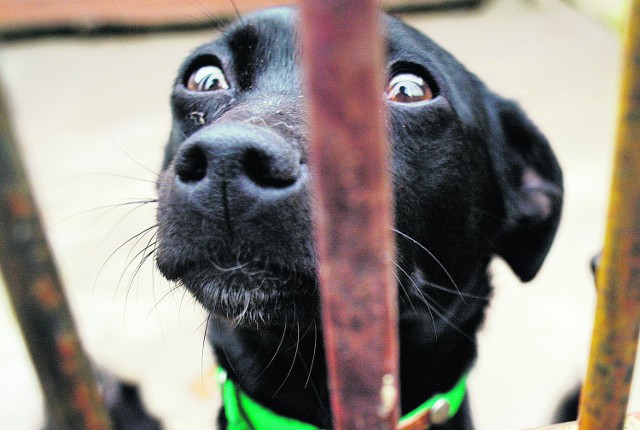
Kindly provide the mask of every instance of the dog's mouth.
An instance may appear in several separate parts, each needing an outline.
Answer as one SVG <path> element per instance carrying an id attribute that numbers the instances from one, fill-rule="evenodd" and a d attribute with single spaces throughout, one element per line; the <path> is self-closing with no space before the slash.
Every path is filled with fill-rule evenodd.
<path id="1" fill-rule="evenodd" d="M 167 277 L 189 290 L 194 296 L 213 316 L 226 319 L 238 326 L 256 327 L 271 326 L 280 326 L 310 321 L 318 315 L 318 303 L 317 280 L 315 274 L 300 270 L 287 269 L 279 265 L 265 263 L 258 260 L 252 260 L 243 262 L 239 259 L 225 261 L 209 261 L 205 263 L 185 262 L 178 267 L 173 265 L 171 275 Z M 161 262 L 158 267 L 163 271 Z"/>

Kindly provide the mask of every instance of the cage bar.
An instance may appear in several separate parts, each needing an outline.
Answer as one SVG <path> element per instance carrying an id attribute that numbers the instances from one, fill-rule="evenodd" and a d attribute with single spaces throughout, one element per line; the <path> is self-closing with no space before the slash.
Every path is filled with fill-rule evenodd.
<path id="1" fill-rule="evenodd" d="M 34 198 L 21 160 L 18 146 L 10 124 L 10 118 L 3 91 L 0 86 L 0 268 L 28 350 L 38 375 L 45 399 L 50 429 L 64 429 L 110 430 L 109 418 L 72 319 L 58 273 L 44 233 Z"/>
<path id="2" fill-rule="evenodd" d="M 638 341 L 640 322 L 640 0 L 632 1 L 625 39 L 623 69 L 615 160 L 610 198 L 607 228 L 601 264 L 597 272 L 597 304 L 590 358 L 585 382 L 582 393 L 579 420 L 579 430 L 614 430 L 623 428 Z"/>
<path id="3" fill-rule="evenodd" d="M 395 247 L 391 228 L 393 224 L 391 184 L 388 172 L 389 149 L 384 128 L 383 79 L 383 46 L 380 34 L 380 14 L 376 0 L 308 0 L 302 2 L 300 25 L 310 124 L 310 153 L 315 242 L 318 260 L 324 336 L 327 356 L 334 426 L 336 430 L 355 429 L 378 430 L 395 428 L 399 417 L 397 299 L 393 268 Z"/>

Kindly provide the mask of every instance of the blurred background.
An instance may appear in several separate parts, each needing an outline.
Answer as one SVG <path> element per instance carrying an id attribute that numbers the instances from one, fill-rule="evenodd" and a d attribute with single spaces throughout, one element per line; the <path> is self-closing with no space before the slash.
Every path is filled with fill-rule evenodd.
<path id="1" fill-rule="evenodd" d="M 190 296 L 168 284 L 154 271 L 152 258 L 145 258 L 153 240 L 154 211 L 155 181 L 170 126 L 169 93 L 177 66 L 195 46 L 215 36 L 218 19 L 234 14 L 230 1 L 138 2 L 91 1 L 84 4 L 58 0 L 46 2 L 0 0 L 0 75 L 9 97 L 15 129 L 85 347 L 97 364 L 141 386 L 144 402 L 169 430 L 211 430 L 219 399 L 213 378 L 211 352 L 203 340 L 206 315 Z M 400 16 L 447 48 L 497 92 L 519 101 L 552 143 L 565 173 L 566 203 L 560 230 L 543 270 L 533 282 L 523 286 L 500 260 L 491 267 L 496 294 L 479 339 L 480 355 L 469 383 L 473 413 L 478 430 L 525 429 L 548 423 L 560 398 L 579 383 L 586 366 L 595 294 L 588 263 L 603 242 L 619 78 L 620 30 L 625 8 L 625 0 L 526 0 L 460 1 L 452 8 L 445 1 L 392 1 L 387 4 L 402 9 Z M 15 430 L 39 429 L 43 423 L 42 396 L 5 292 L 0 284 L 0 427 Z M 238 1 L 241 13 L 272 1 Z M 640 410 L 636 388 L 630 409 Z"/>

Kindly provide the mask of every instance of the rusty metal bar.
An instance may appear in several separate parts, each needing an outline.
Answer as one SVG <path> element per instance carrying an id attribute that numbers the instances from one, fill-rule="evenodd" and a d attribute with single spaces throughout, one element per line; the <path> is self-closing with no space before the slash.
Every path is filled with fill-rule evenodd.
<path id="1" fill-rule="evenodd" d="M 580 430 L 611 430 L 622 429 L 627 405 L 640 328 L 640 0 L 633 0 L 631 4 L 631 11 L 626 32 L 618 130 L 617 136 L 615 160 L 605 243 L 596 282 L 598 293 L 597 304 L 590 359 L 585 384 L 583 388 L 579 416 Z"/>
<path id="2" fill-rule="evenodd" d="M 11 127 L 7 104 L 0 86 L 0 268 L 6 282 L 7 289 L 32 360 L 36 368 L 45 397 L 50 429 L 71 429 L 110 430 L 109 418 L 79 340 L 43 230 Z"/>
<path id="3" fill-rule="evenodd" d="M 380 17 L 376 0 L 307 0 L 302 2 L 301 34 L 310 120 L 310 152 L 313 180 L 314 224 L 322 306 L 323 328 L 328 364 L 334 426 L 335 430 L 371 430 L 394 429 L 398 420 L 398 377 L 397 294 L 393 273 L 394 241 L 390 228 L 393 224 L 391 186 L 388 170 L 389 151 L 384 127 L 383 82 L 383 46 L 380 34 Z"/>

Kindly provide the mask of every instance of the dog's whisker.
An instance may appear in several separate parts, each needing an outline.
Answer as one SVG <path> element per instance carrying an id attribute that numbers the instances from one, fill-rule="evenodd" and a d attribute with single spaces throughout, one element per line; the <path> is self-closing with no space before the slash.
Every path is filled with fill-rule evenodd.
<path id="1" fill-rule="evenodd" d="M 149 258 L 155 254 L 156 250 L 154 249 L 145 255 L 144 255 L 141 260 L 138 264 L 133 273 L 128 283 L 127 290 L 125 297 L 125 308 L 131 291 L 133 287 L 133 283 L 138 277 L 139 272 L 143 266 L 149 259 Z M 146 253 L 146 248 L 142 251 Z"/>
<path id="2" fill-rule="evenodd" d="M 132 248 L 127 255 L 125 261 L 125 265 L 122 271 L 119 279 L 116 285 L 119 286 L 124 278 L 125 275 L 129 269 L 136 261 L 139 257 L 143 256 L 141 260 L 142 262 L 146 261 L 144 256 L 147 252 L 150 246 L 156 246 L 159 241 L 155 240 L 157 236 L 157 232 L 154 232 L 151 237 L 147 243 L 147 245 L 137 252 L 134 256 L 130 258 L 131 254 L 140 242 L 146 235 L 140 236 Z M 140 267 L 139 263 L 132 273 L 129 284 L 133 281 Z"/>
<path id="3" fill-rule="evenodd" d="M 153 225 L 150 227 L 146 228 L 140 232 L 131 237 L 121 244 L 113 251 L 109 255 L 103 263 L 100 268 L 96 276 L 92 287 L 92 291 L 94 290 L 99 278 L 109 262 L 122 248 L 137 238 L 146 236 L 147 233 L 157 227 L 157 225 Z M 137 243 L 141 239 L 138 239 Z"/>
<path id="4" fill-rule="evenodd" d="M 207 335 L 209 326 L 209 322 L 212 315 L 208 314 L 204 321 L 198 329 L 204 324 L 205 325 L 202 342 L 201 347 L 200 365 L 201 379 L 202 387 L 205 388 L 204 371 L 204 355 L 205 347 L 207 339 Z"/>
<path id="5" fill-rule="evenodd" d="M 88 176 L 103 176 L 129 180 L 133 181 L 142 182 L 153 184 L 157 184 L 157 181 L 139 177 L 128 175 L 121 174 L 110 172 L 90 172 L 86 173 L 75 175 L 72 179 L 79 179 L 84 178 Z"/>
<path id="6" fill-rule="evenodd" d="M 466 339 L 475 345 L 478 342 L 470 336 L 449 318 L 448 318 L 446 314 L 446 310 L 440 305 L 427 293 L 421 291 L 420 294 L 426 305 L 430 306 L 434 313 L 443 321 Z"/>
<path id="7" fill-rule="evenodd" d="M 186 296 L 187 298 L 187 290 L 186 288 L 182 288 L 182 286 L 180 286 L 182 290 L 182 295 L 180 299 L 179 308 L 179 313 L 183 312 L 182 311 L 182 309 Z"/>
<path id="8" fill-rule="evenodd" d="M 151 258 L 154 257 L 157 249 L 157 240 L 155 240 L 155 234 L 150 240 L 145 248 L 146 249 L 152 249 L 146 256 L 145 255 L 139 264 L 136 268 L 135 273 L 134 271 L 133 276 L 137 278 L 139 283 L 141 269 L 146 262 Z"/>
<path id="9" fill-rule="evenodd" d="M 296 361 L 296 357 L 298 356 L 299 345 L 300 339 L 300 329 L 299 322 L 297 322 L 297 340 L 295 344 L 296 346 L 291 365 L 288 372 L 283 381 L 280 385 L 275 391 L 272 397 L 273 398 L 275 398 L 279 391 L 282 389 L 292 372 Z"/>
<path id="10" fill-rule="evenodd" d="M 324 403 L 311 377 L 311 373 L 313 368 L 313 362 L 315 355 L 315 342 L 314 345 L 314 353 L 312 357 L 312 361 L 309 367 L 307 367 L 306 363 L 302 355 L 298 354 L 297 355 L 305 370 L 308 374 L 307 380 L 304 387 L 307 388 L 308 383 L 311 387 L 313 392 L 325 416 L 329 417 L 330 415 L 324 404 Z M 314 322 L 315 325 L 315 319 Z"/>
<path id="11" fill-rule="evenodd" d="M 453 278 L 448 271 L 435 255 L 419 242 L 410 236 L 393 227 L 390 227 L 392 231 L 393 231 L 416 245 L 426 252 L 436 263 L 444 272 L 448 278 L 452 283 L 458 292 L 461 292 L 457 284 Z M 466 303 L 464 297 L 460 294 L 462 301 Z"/>
<path id="12" fill-rule="evenodd" d="M 112 143 L 132 162 L 146 171 L 152 174 L 157 178 L 159 178 L 160 174 L 152 169 L 144 165 L 137 160 L 133 157 L 118 144 L 117 141 L 113 140 L 112 139 Z"/>
<path id="13" fill-rule="evenodd" d="M 303 334 L 298 336 L 298 343 L 306 337 L 306 336 L 310 331 L 312 327 L 312 324 L 309 324 Z M 285 352 L 288 352 L 295 348 L 298 345 L 293 345 L 289 347 Z M 298 325 L 299 327 L 299 322 Z"/>
<path id="14" fill-rule="evenodd" d="M 134 281 L 135 280 L 140 278 L 138 276 L 141 269 L 148 259 L 155 254 L 156 248 L 158 242 L 156 239 L 157 235 L 157 231 L 151 235 L 149 240 L 145 246 L 127 263 L 123 271 L 119 281 L 118 285 L 129 268 L 136 260 L 140 256 L 142 256 L 140 260 L 132 272 L 129 280 L 127 293 L 127 297 Z M 141 236 L 135 245 L 137 245 L 142 238 Z M 148 252 L 151 247 L 153 249 L 149 252 Z M 127 259 L 128 261 L 129 256 L 128 254 Z"/>
<path id="15" fill-rule="evenodd" d="M 132 213 L 141 208 L 146 206 L 148 204 L 157 203 L 157 200 L 148 200 L 143 203 L 139 204 L 134 204 L 133 207 L 120 217 L 120 218 L 110 229 L 105 235 L 105 238 L 103 242 L 107 240 L 113 233 Z M 104 216 L 111 211 L 110 210 L 98 216 L 98 220 L 99 219 Z M 114 210 L 117 208 L 113 208 L 115 209 L 111 209 Z"/>
<path id="16" fill-rule="evenodd" d="M 434 315 L 432 312 L 432 308 L 426 299 L 422 290 L 421 289 L 407 272 L 398 264 L 394 262 L 398 268 L 409 280 L 414 286 L 417 293 L 419 294 L 426 306 L 431 318 L 434 330 L 435 340 L 437 343 L 438 337 Z"/>
<path id="17" fill-rule="evenodd" d="M 457 291 L 453 289 L 428 281 L 424 281 L 426 285 L 438 290 L 452 294 L 457 295 L 461 294 L 466 298 L 474 299 L 478 300 L 487 301 L 487 302 L 491 299 L 487 296 L 476 295 L 470 293 Z"/>
<path id="18" fill-rule="evenodd" d="M 316 354 L 317 346 L 317 326 L 315 318 L 313 319 L 314 333 L 314 342 L 311 362 L 309 367 L 308 372 L 307 380 L 305 381 L 304 388 L 306 389 L 311 379 L 312 372 Z"/>
<path id="19" fill-rule="evenodd" d="M 397 274 L 398 273 L 393 274 L 398 284 L 402 290 L 406 298 L 414 312 L 416 312 L 416 309 L 406 288 L 401 280 Z M 394 264 L 396 264 L 397 265 L 398 264 L 394 262 Z"/>
<path id="20" fill-rule="evenodd" d="M 155 313 L 157 320 L 158 325 L 162 338 L 165 338 L 165 332 L 164 327 L 161 316 L 159 310 L 159 304 L 165 299 L 165 295 L 161 296 L 159 300 L 156 298 L 155 285 L 155 280 L 153 274 L 154 273 L 152 270 L 151 277 L 154 306 L 149 310 L 142 323 L 142 327 L 145 327 L 151 315 Z M 171 285 L 169 289 L 169 294 L 170 293 L 176 290 L 175 286 L 171 287 Z"/>
<path id="21" fill-rule="evenodd" d="M 235 0 L 230 0 L 230 1 L 238 19 L 241 22 L 243 22 L 243 16 L 239 9 Z"/>
<path id="22" fill-rule="evenodd" d="M 459 296 L 461 295 L 467 298 L 489 302 L 490 298 L 489 297 L 490 293 L 484 296 L 474 294 L 459 290 L 452 289 L 435 283 L 431 281 L 427 281 L 421 273 L 418 282 L 421 284 L 427 285 L 435 289 Z M 397 262 L 393 261 L 393 264 L 397 266 L 412 282 L 415 286 L 414 275 L 417 273 L 410 274 L 403 269 Z M 466 302 L 463 303 L 467 304 Z"/>
<path id="23" fill-rule="evenodd" d="M 156 300 L 154 305 L 149 311 L 145 317 L 145 318 L 142 325 L 144 326 L 152 314 L 154 312 L 158 310 L 161 303 L 168 297 L 178 289 L 181 288 L 178 286 L 173 286 L 157 300 Z"/>
<path id="24" fill-rule="evenodd" d="M 245 385 L 244 381 L 242 379 L 241 373 L 237 372 L 229 355 L 227 350 L 224 345 L 220 345 L 220 349 L 221 349 L 226 359 L 226 361 L 234 374 L 236 375 L 239 381 L 238 381 L 241 385 Z M 219 326 L 220 326 L 220 321 L 214 317 L 213 322 Z M 204 339 L 206 339 L 207 335 L 206 329 L 205 332 Z M 208 319 L 212 316 L 211 315 L 210 313 Z M 203 346 L 203 350 L 204 352 L 204 348 Z"/>
<path id="25" fill-rule="evenodd" d="M 192 6 L 196 7 L 200 13 L 198 16 L 192 13 L 186 15 L 194 21 L 198 21 L 204 25 L 212 25 L 212 30 L 219 31 L 228 21 L 213 14 L 206 6 L 202 1 L 191 0 Z M 202 17 L 204 14 L 204 18 Z"/>
<path id="26" fill-rule="evenodd" d="M 146 236 L 148 232 L 141 236 L 140 236 L 132 246 L 127 255 L 125 259 L 125 263 L 130 261 L 130 259 L 132 252 L 136 249 L 138 245 Z M 143 247 L 142 252 L 146 252 L 150 246 L 150 243 L 153 242 L 157 245 L 157 238 L 158 232 L 157 230 L 153 232 L 153 233 L 145 246 Z M 134 257 L 131 261 L 135 261 Z M 124 275 L 125 271 L 123 271 Z"/>
<path id="27" fill-rule="evenodd" d="M 119 203 L 99 206 L 79 211 L 71 214 L 47 227 L 48 230 L 59 225 L 67 222 L 77 217 L 94 212 L 102 210 L 106 210 L 105 214 L 113 210 L 131 205 L 138 205 L 143 206 L 150 203 L 157 203 L 157 199 L 133 199 L 130 201 Z"/>
<path id="28" fill-rule="evenodd" d="M 267 364 L 259 374 L 253 379 L 252 384 L 256 382 L 267 370 L 273 362 L 277 356 L 283 344 L 287 329 L 287 322 L 285 319 L 281 338 L 275 352 Z"/>
<path id="29" fill-rule="evenodd" d="M 152 290 L 153 300 L 155 302 L 157 302 L 157 276 L 159 273 L 157 269 L 156 269 L 154 264 L 150 273 Z M 179 288 L 176 284 L 168 281 L 162 284 L 164 286 L 174 290 L 174 291 Z M 163 336 L 164 338 L 164 330 L 160 313 L 161 312 L 157 312 L 159 325 L 162 331 Z M 173 294 L 172 297 L 176 297 Z M 180 315 L 178 312 L 178 318 Z"/>
<path id="30" fill-rule="evenodd" d="M 136 241 L 132 248 L 134 248 L 144 236 L 154 229 L 158 227 L 156 223 L 155 225 L 150 226 L 135 234 L 117 246 L 115 250 L 111 252 L 101 267 L 100 273 L 104 268 L 104 267 L 109 261 L 112 258 L 125 246 L 134 240 Z M 131 249 L 127 255 L 127 260 L 131 253 Z"/>

